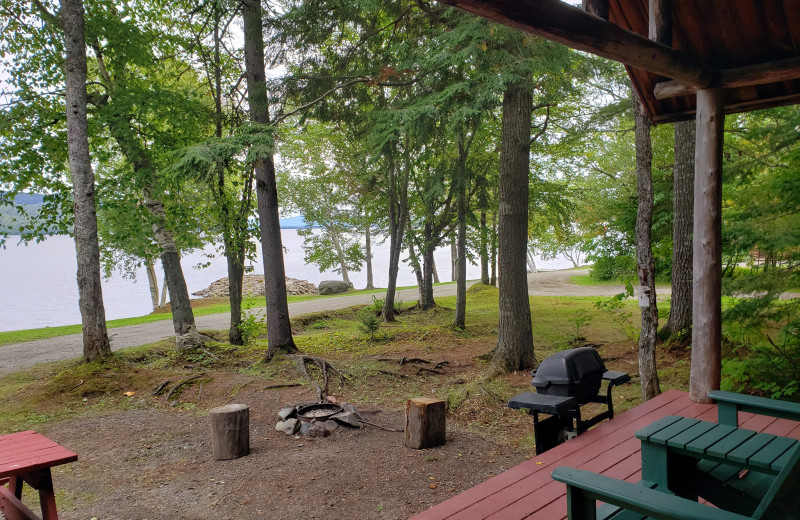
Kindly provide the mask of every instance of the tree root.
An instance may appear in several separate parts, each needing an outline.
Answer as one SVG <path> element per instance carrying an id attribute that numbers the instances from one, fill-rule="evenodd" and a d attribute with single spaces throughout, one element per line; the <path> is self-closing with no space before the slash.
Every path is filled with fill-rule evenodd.
<path id="1" fill-rule="evenodd" d="M 442 375 L 444 373 L 442 372 L 434 369 L 430 369 L 423 367 L 418 367 L 417 370 L 416 375 L 420 375 L 422 372 L 431 373 L 438 375 Z"/>
<path id="2" fill-rule="evenodd" d="M 280 389 L 278 388 L 298 387 L 303 385 L 300 383 L 285 383 L 283 384 L 278 384 L 268 385 L 261 390 Z"/>
<path id="3" fill-rule="evenodd" d="M 300 354 L 290 356 L 296 360 L 297 364 L 305 378 L 311 382 L 317 395 L 318 402 L 323 402 L 328 395 L 329 379 L 329 371 L 338 375 L 340 382 L 340 386 L 344 384 L 344 373 L 325 359 L 313 356 Z M 323 387 L 311 377 L 306 367 L 306 363 L 312 363 L 319 368 L 322 373 L 323 379 Z"/>
<path id="4" fill-rule="evenodd" d="M 167 385 L 171 383 L 171 380 L 166 380 L 156 387 L 150 395 L 150 396 L 154 396 L 158 395 L 164 390 Z"/>
<path id="5" fill-rule="evenodd" d="M 166 400 L 168 400 L 174 395 L 177 390 L 186 384 L 201 377 L 205 375 L 205 373 L 201 373 L 193 376 L 177 383 L 169 392 L 166 396 Z"/>

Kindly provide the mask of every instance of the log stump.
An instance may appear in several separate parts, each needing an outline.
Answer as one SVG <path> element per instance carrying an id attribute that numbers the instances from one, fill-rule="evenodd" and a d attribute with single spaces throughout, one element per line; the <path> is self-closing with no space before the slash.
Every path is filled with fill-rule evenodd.
<path id="1" fill-rule="evenodd" d="M 407 402 L 405 418 L 405 435 L 404 446 L 415 449 L 423 449 L 438 446 L 445 443 L 445 438 L 447 406 L 445 400 L 426 398 L 415 398 Z"/>
<path id="2" fill-rule="evenodd" d="M 210 410 L 212 443 L 212 452 L 214 460 L 225 460 L 234 459 L 248 455 L 250 451 L 249 442 L 249 406 L 241 404 L 228 404 Z"/>

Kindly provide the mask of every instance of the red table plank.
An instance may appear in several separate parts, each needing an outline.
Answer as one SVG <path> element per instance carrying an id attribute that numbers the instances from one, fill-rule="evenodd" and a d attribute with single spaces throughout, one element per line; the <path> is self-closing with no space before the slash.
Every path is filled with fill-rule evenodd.
<path id="1" fill-rule="evenodd" d="M 76 454 L 44 436 L 33 431 L 25 431 L 8 435 L 0 436 L 0 478 L 17 475 L 71 462 L 77 460 Z"/>

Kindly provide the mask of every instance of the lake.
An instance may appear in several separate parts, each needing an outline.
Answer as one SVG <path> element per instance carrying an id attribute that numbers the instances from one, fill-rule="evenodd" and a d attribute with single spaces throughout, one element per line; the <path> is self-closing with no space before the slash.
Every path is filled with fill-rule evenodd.
<path id="1" fill-rule="evenodd" d="M 4 331 L 74 324 L 80 323 L 76 277 L 76 260 L 73 240 L 67 236 L 53 236 L 40 243 L 18 244 L 14 237 L 9 237 L 6 249 L 0 251 L 0 287 L 4 291 L 3 304 L 0 308 L 0 331 Z M 152 309 L 145 270 L 140 268 L 133 276 L 125 276 L 116 272 L 103 282 L 103 295 L 107 320 L 150 314 Z M 206 287 L 214 281 L 227 275 L 226 259 L 222 256 L 215 256 L 215 246 L 209 246 L 202 251 L 197 251 L 183 256 L 182 265 L 190 294 Z M 286 276 L 318 283 L 323 280 L 341 279 L 335 272 L 322 272 L 314 265 L 306 264 L 304 260 L 303 240 L 294 229 L 282 229 L 282 238 L 285 249 Z M 374 247 L 373 258 L 374 282 L 377 287 L 385 287 L 388 276 L 389 241 Z M 445 246 L 436 251 L 435 258 L 441 282 L 450 281 L 450 248 Z M 398 286 L 416 286 L 416 278 L 408 264 L 402 262 L 398 276 Z M 536 258 L 539 269 L 560 269 L 572 267 L 568 261 L 561 259 L 546 261 Z M 349 273 L 356 289 L 366 286 L 366 272 Z M 475 265 L 467 265 L 467 279 L 480 278 L 480 268 Z M 259 249 L 259 258 L 253 265 L 255 274 L 264 274 Z M 197 266 L 211 262 L 206 268 Z M 161 284 L 164 274 L 159 274 Z"/>

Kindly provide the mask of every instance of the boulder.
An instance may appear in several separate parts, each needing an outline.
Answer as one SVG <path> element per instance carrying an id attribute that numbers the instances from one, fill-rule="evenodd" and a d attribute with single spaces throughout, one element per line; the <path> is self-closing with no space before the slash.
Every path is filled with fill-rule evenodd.
<path id="1" fill-rule="evenodd" d="M 275 427 L 276 431 L 280 431 L 290 435 L 295 433 L 299 429 L 300 425 L 299 420 L 291 418 L 284 421 L 278 422 Z"/>
<path id="2" fill-rule="evenodd" d="M 329 436 L 331 432 L 326 427 L 324 423 L 320 422 L 316 422 L 310 428 L 305 435 L 310 438 L 318 438 L 325 437 Z"/>
<path id="3" fill-rule="evenodd" d="M 264 287 L 264 275 L 244 275 L 243 282 L 243 295 L 248 297 L 259 296 L 264 296 L 265 292 Z M 224 277 L 214 282 L 208 288 L 192 293 L 194 295 L 202 298 L 215 297 L 225 297 L 229 296 L 229 285 L 228 278 Z M 317 289 L 315 285 L 307 281 L 286 277 L 285 279 L 288 294 L 292 295 L 307 294 L 317 294 Z"/>
<path id="4" fill-rule="evenodd" d="M 320 282 L 319 287 L 319 295 L 327 295 L 338 294 L 346 292 L 352 288 L 352 284 L 349 284 L 343 281 L 335 280 L 326 280 Z"/>
<path id="5" fill-rule="evenodd" d="M 354 413 L 350 412 L 341 412 L 337 414 L 330 418 L 340 423 L 351 427 L 358 428 L 360 427 L 360 423 L 358 415 Z"/>
<path id="6" fill-rule="evenodd" d="M 278 417 L 280 421 L 285 421 L 290 418 L 295 416 L 297 411 L 295 407 L 286 407 L 278 412 Z"/>

